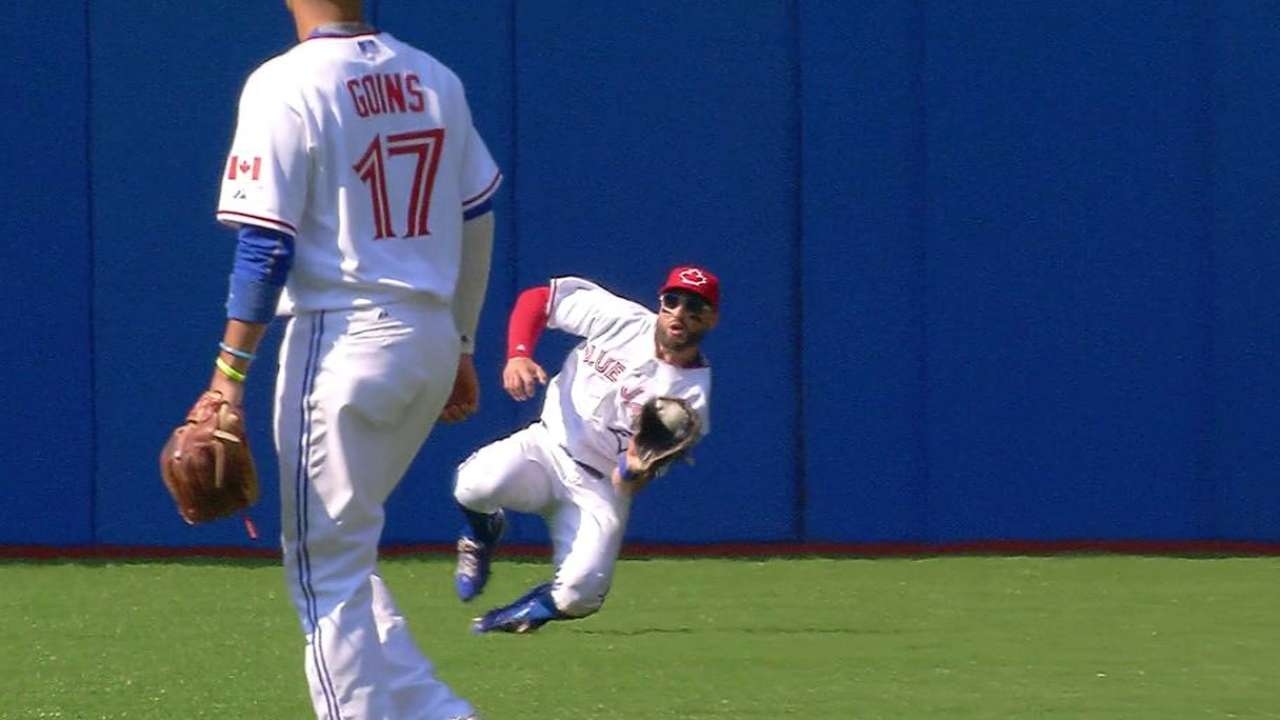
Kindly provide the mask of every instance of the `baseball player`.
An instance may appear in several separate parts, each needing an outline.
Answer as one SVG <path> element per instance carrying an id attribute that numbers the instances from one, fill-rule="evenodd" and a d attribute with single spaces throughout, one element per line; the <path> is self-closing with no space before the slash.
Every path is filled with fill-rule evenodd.
<path id="1" fill-rule="evenodd" d="M 229 317 L 210 385 L 238 403 L 259 340 L 276 311 L 289 317 L 280 353 L 274 412 L 274 438 L 279 461 L 283 556 L 288 587 L 305 633 L 305 668 L 316 716 L 327 720 L 449 720 L 475 717 L 474 708 L 434 676 L 433 666 L 419 649 L 377 569 L 377 548 L 384 521 L 384 504 L 438 419 L 461 420 L 475 411 L 478 397 L 472 340 L 486 289 L 493 238 L 491 199 L 502 177 L 473 123 L 462 85 L 454 73 L 430 55 L 362 22 L 359 0 L 290 0 L 300 44 L 258 67 L 245 82 L 216 217 L 239 231 L 227 305 Z"/>
<path id="2" fill-rule="evenodd" d="M 508 358 L 503 374 L 504 389 L 519 402 L 534 397 L 539 383 L 548 385 L 539 421 L 474 453 L 458 469 L 454 494 L 467 520 L 457 544 L 456 593 L 466 603 L 481 593 L 489 578 L 492 554 L 504 531 L 506 510 L 538 514 L 547 519 L 553 544 L 554 578 L 511 603 L 474 620 L 473 632 L 532 632 L 551 620 L 583 618 L 599 610 L 608 592 L 633 497 L 651 477 L 637 472 L 632 420 L 649 397 L 672 396 L 687 400 L 699 417 L 704 433 L 708 430 L 711 371 L 699 343 L 718 322 L 719 281 L 711 272 L 695 266 L 674 267 L 660 291 L 657 313 L 579 277 L 562 277 L 520 294 L 509 319 Z M 531 356 L 543 327 L 556 328 L 583 338 L 551 380 Z"/>

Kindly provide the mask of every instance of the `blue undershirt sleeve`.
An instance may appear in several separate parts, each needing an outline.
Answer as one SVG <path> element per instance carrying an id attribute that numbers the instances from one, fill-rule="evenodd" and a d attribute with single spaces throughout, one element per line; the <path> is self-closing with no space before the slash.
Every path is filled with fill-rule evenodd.
<path id="1" fill-rule="evenodd" d="M 274 316 L 277 304 L 292 264 L 295 240 L 288 234 L 275 230 L 252 225 L 242 225 L 238 232 L 238 238 L 226 305 L 228 318 L 262 324 L 269 323 Z"/>

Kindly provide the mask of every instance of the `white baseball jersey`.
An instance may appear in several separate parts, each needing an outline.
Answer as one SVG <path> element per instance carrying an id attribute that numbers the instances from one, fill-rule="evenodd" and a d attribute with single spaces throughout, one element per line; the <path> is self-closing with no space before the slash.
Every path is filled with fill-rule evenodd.
<path id="1" fill-rule="evenodd" d="M 588 281 L 574 276 L 552 279 L 548 311 L 548 326 L 585 338 L 568 356 L 558 374 L 549 381 L 541 418 L 551 433 L 574 458 L 609 476 L 632 433 L 632 422 L 647 398 L 670 395 L 688 400 L 699 415 L 704 435 L 710 431 L 709 405 L 712 370 L 708 367 L 679 368 L 657 358 L 655 340 L 656 314 L 645 307 L 615 295 Z"/>
<path id="2" fill-rule="evenodd" d="M 425 292 L 451 305 L 460 266 L 463 213 L 484 203 L 496 190 L 502 177 L 474 126 L 460 79 L 432 56 L 383 32 L 343 37 L 315 37 L 264 63 L 248 78 L 240 100 L 237 128 L 222 184 L 217 219 L 230 225 L 251 224 L 282 231 L 295 237 L 294 261 L 279 310 L 283 313 L 375 306 Z M 337 198 L 337 204 L 317 203 L 317 198 Z"/>
<path id="3" fill-rule="evenodd" d="M 286 580 L 306 637 L 303 656 L 317 718 L 399 718 L 418 720 L 471 716 L 473 707 L 434 676 L 432 665 L 415 644 L 401 613 L 375 568 L 385 514 L 384 504 L 424 442 L 446 402 L 455 377 L 461 344 L 451 309 L 461 261 L 463 212 L 484 204 L 501 181 L 494 162 L 474 128 L 459 78 L 432 57 L 381 32 L 315 36 L 263 65 L 247 79 L 217 214 L 222 222 L 272 228 L 295 236 L 294 260 L 280 308 L 290 318 L 281 345 L 274 428 L 280 475 L 282 545 Z"/>

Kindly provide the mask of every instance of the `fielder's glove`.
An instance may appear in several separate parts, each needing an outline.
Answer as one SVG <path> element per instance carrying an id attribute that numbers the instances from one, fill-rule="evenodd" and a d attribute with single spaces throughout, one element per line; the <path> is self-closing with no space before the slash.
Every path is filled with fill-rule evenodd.
<path id="1" fill-rule="evenodd" d="M 673 397 L 654 397 L 645 402 L 637 416 L 632 440 L 636 456 L 640 464 L 640 468 L 630 468 L 626 475 L 649 477 L 660 476 L 668 470 L 671 464 L 685 456 L 700 438 L 701 426 L 699 416 L 687 400 Z"/>
<path id="2" fill-rule="evenodd" d="M 247 441 L 242 409 L 226 401 L 220 392 L 208 391 L 201 395 L 189 412 L 185 422 L 172 432 L 160 455 L 160 468 L 162 477 L 177 506 L 179 514 L 190 525 L 229 516 L 254 504 L 259 496 L 258 478 Z"/>

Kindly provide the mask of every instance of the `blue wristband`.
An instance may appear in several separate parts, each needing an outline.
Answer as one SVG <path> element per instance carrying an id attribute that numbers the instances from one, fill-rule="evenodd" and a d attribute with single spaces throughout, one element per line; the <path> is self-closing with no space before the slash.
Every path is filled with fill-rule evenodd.
<path id="1" fill-rule="evenodd" d="M 626 462 L 627 458 L 625 453 L 619 456 L 618 465 L 618 471 L 620 479 L 624 481 L 631 481 L 631 476 Z"/>
<path id="2" fill-rule="evenodd" d="M 256 357 L 257 354 L 234 348 L 224 342 L 219 342 L 219 348 L 223 351 L 235 357 L 249 361 L 253 361 Z"/>

